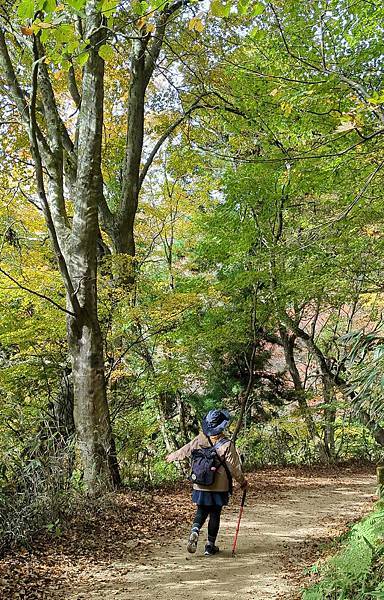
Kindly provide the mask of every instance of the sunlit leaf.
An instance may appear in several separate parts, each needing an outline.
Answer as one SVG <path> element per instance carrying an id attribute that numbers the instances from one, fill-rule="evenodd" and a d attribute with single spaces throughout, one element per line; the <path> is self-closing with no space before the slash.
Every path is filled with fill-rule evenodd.
<path id="1" fill-rule="evenodd" d="M 114 52 L 113 48 L 109 45 L 103 45 L 99 48 L 98 52 L 99 56 L 104 59 L 102 60 L 108 61 L 112 60 L 114 56 Z"/>

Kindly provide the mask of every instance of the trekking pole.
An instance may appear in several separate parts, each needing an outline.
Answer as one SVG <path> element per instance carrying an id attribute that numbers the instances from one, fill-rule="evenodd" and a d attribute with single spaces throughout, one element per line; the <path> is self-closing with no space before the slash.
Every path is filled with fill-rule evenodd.
<path id="1" fill-rule="evenodd" d="M 244 508 L 246 497 L 247 492 L 247 488 L 246 487 L 243 491 L 243 492 L 240 509 L 235 536 L 232 551 L 232 558 L 233 556 L 234 558 L 236 549 L 238 536 L 240 525 L 241 520 Z"/>

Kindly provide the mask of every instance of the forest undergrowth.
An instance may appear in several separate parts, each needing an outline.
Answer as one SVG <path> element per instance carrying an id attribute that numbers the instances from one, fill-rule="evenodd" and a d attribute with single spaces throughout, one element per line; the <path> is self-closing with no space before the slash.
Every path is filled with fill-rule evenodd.
<path id="1" fill-rule="evenodd" d="M 384 501 L 379 501 L 373 512 L 354 525 L 342 539 L 341 546 L 335 555 L 328 560 L 314 565 L 311 570 L 320 580 L 305 591 L 302 596 L 302 600 L 382 600 L 384 596 Z"/>

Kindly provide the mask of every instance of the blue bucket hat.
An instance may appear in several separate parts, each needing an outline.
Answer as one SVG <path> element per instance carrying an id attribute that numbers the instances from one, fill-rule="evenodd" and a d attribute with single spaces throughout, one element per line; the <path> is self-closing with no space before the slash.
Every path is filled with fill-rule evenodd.
<path id="1" fill-rule="evenodd" d="M 228 410 L 224 409 L 213 409 L 206 414 L 202 421 L 202 427 L 203 431 L 206 436 L 214 436 L 220 434 L 228 425 L 230 421 L 230 415 Z"/>

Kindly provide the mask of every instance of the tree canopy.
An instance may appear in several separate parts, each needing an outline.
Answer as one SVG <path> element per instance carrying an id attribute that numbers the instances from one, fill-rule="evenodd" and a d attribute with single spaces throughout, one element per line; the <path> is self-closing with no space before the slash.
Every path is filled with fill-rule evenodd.
<path id="1" fill-rule="evenodd" d="M 251 465 L 273 462 L 277 447 L 282 461 L 299 462 L 379 455 L 384 444 L 382 386 L 383 205 L 382 200 L 384 111 L 381 28 L 384 8 L 364 2 L 229 1 L 119 2 L 112 0 L 22 0 L 3 3 L 0 9 L 1 202 L 0 283 L 0 393 L 2 400 L 0 470 L 5 495 L 26 470 L 44 484 L 58 463 L 64 475 L 57 485 L 98 491 L 144 479 L 157 483 L 176 476 L 162 456 L 195 433 L 204 411 L 221 403 L 232 410 L 235 431 Z"/>

